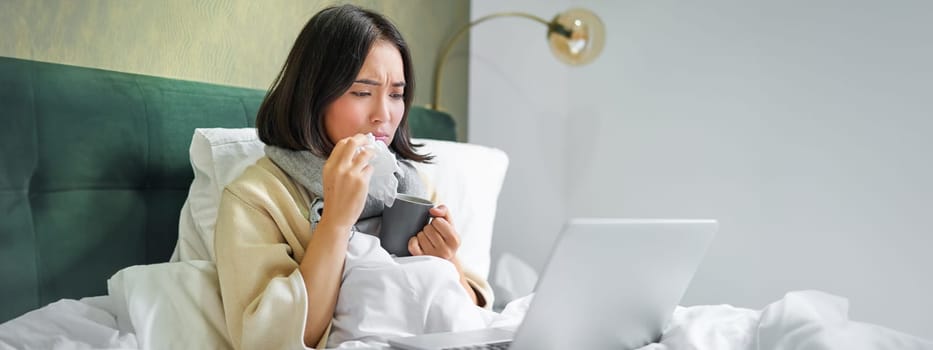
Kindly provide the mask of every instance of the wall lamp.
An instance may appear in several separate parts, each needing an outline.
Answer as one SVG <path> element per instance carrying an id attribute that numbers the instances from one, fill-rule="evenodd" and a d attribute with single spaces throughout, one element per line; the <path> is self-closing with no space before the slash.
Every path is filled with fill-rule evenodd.
<path id="1" fill-rule="evenodd" d="M 452 38 L 445 45 L 435 67 L 432 103 L 428 107 L 435 110 L 440 110 L 440 84 L 443 67 L 454 44 L 458 40 L 471 28 L 478 24 L 495 18 L 508 17 L 517 17 L 529 19 L 544 24 L 547 28 L 546 36 L 552 53 L 561 61 L 569 65 L 580 66 L 591 62 L 597 58 L 603 49 L 605 38 L 605 28 L 603 23 L 596 14 L 588 10 L 580 8 L 573 8 L 556 15 L 551 22 L 530 14 L 519 12 L 506 12 L 490 14 L 479 18 L 460 28 Z"/>

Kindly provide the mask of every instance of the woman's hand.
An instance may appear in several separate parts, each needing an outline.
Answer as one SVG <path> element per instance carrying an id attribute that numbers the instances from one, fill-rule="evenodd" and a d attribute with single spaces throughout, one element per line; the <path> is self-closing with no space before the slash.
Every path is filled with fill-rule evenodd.
<path id="1" fill-rule="evenodd" d="M 429 224 L 409 240 L 408 248 L 412 256 L 429 255 L 448 260 L 454 265 L 459 275 L 461 284 L 475 305 L 485 306 L 485 301 L 469 284 L 456 254 L 460 246 L 460 238 L 455 229 L 451 220 L 449 210 L 444 204 L 437 207 L 431 208 L 429 212 L 433 218 Z"/>
<path id="2" fill-rule="evenodd" d="M 455 259 L 457 251 L 460 246 L 460 239 L 453 225 L 448 208 L 444 205 L 440 205 L 430 209 L 429 213 L 434 218 L 425 227 L 409 240 L 408 248 L 411 254 L 415 256 L 424 255 L 429 255 L 448 260 L 455 263 L 455 265 L 459 265 Z"/>
<path id="3" fill-rule="evenodd" d="M 358 134 L 338 141 L 323 167 L 323 194 L 326 201 L 320 224 L 330 225 L 342 232 L 348 232 L 357 221 L 364 207 L 373 170 L 369 163 L 374 156 L 373 152 L 367 147 L 362 147 L 369 142 L 364 134 Z"/>

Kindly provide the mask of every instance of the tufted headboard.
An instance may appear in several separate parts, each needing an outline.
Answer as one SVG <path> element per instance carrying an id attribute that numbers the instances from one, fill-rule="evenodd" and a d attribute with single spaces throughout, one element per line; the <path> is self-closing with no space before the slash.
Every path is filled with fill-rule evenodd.
<path id="1" fill-rule="evenodd" d="M 170 258 L 177 236 L 179 213 L 194 175 L 187 154 L 195 127 L 251 127 L 265 91 L 10 58 L 0 56 L 0 214 L 0 323 L 61 298 L 76 298 L 106 294 L 106 280 L 119 269 L 131 265 L 164 262 Z M 446 114 L 414 106 L 408 118 L 415 137 L 455 140 L 454 121 Z"/>

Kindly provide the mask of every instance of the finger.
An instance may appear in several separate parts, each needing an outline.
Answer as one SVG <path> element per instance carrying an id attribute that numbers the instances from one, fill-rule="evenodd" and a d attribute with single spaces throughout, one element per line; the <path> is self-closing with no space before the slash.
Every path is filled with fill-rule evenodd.
<path id="1" fill-rule="evenodd" d="M 445 204 L 441 204 L 436 206 L 429 209 L 430 210 L 430 214 L 435 217 L 445 217 L 448 213 L 448 209 Z"/>
<path id="2" fill-rule="evenodd" d="M 349 138 L 346 147 L 348 148 L 349 158 L 349 163 L 353 164 L 357 163 L 360 154 L 367 150 L 368 140 L 363 134 L 357 134 Z"/>
<path id="3" fill-rule="evenodd" d="M 445 204 L 441 204 L 435 207 L 430 208 L 430 213 L 432 217 L 440 217 L 445 218 L 448 222 L 452 222 L 450 215 L 450 210 Z"/>
<path id="4" fill-rule="evenodd" d="M 436 228 L 429 224 L 425 228 L 422 232 L 423 232 L 427 238 L 435 248 L 439 248 L 444 246 L 445 242 Z"/>
<path id="5" fill-rule="evenodd" d="M 366 136 L 361 134 L 356 134 L 356 135 L 342 139 L 337 143 L 331 153 L 331 157 L 341 160 L 345 163 L 352 163 L 352 160 L 358 151 L 359 147 L 366 144 L 367 142 Z"/>
<path id="6" fill-rule="evenodd" d="M 351 137 L 354 141 L 361 145 L 364 144 L 368 143 L 368 138 L 366 134 L 358 133 Z"/>
<path id="7" fill-rule="evenodd" d="M 456 233 L 454 227 L 444 218 L 435 218 L 429 225 L 437 232 L 440 239 L 444 241 L 448 245 L 454 247 L 459 247 L 459 238 Z"/>
<path id="8" fill-rule="evenodd" d="M 361 169 L 360 170 L 360 174 L 365 184 L 369 184 L 372 176 L 374 172 L 374 168 L 371 165 L 367 164 Z"/>
<path id="9" fill-rule="evenodd" d="M 424 255 L 424 253 L 419 243 L 418 244 L 418 240 L 417 236 L 414 236 L 409 239 L 408 246 L 409 252 L 414 256 Z"/>
<path id="10" fill-rule="evenodd" d="M 427 252 L 436 250 L 435 249 L 435 248 L 431 242 L 427 237 L 423 231 L 416 236 L 418 240 L 418 243 L 423 252 Z"/>
<path id="11" fill-rule="evenodd" d="M 359 152 L 355 155 L 352 161 L 352 166 L 351 170 L 356 171 L 362 171 L 362 169 L 369 165 L 371 160 L 375 157 L 375 153 L 371 150 L 367 148 L 361 148 Z"/>
<path id="12" fill-rule="evenodd" d="M 347 157 L 348 151 L 356 148 L 350 145 L 352 139 L 348 137 L 340 140 L 336 142 L 328 158 L 331 159 L 335 159 L 342 160 Z"/>

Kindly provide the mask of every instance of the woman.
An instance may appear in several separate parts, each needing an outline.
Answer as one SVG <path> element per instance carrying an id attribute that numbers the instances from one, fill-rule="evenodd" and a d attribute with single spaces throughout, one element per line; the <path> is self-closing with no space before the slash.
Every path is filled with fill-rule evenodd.
<path id="1" fill-rule="evenodd" d="M 412 267 L 386 263 L 385 254 L 372 251 L 371 239 L 355 232 L 373 233 L 383 206 L 368 196 L 373 151 L 365 146 L 368 133 L 388 145 L 400 160 L 399 192 L 427 195 L 425 186 L 409 161 L 428 162 L 432 157 L 417 153 L 408 133 L 407 116 L 413 97 L 413 71 L 408 47 L 397 29 L 384 16 L 350 5 L 328 8 L 312 17 L 298 36 L 282 70 L 258 111 L 257 127 L 260 138 L 266 145 L 267 157 L 261 159 L 224 190 L 219 210 L 215 236 L 216 256 L 227 327 L 234 348 L 278 348 L 295 346 L 294 334 L 305 346 L 322 347 L 328 343 L 328 334 L 339 331 L 343 338 L 380 333 L 354 333 L 352 316 L 362 307 L 369 310 L 394 301 L 373 297 L 372 288 L 392 290 L 392 281 L 374 288 L 373 276 L 355 278 L 348 273 L 364 262 L 379 269 L 407 269 L 400 273 L 411 281 Z M 457 282 L 458 295 L 444 294 L 443 303 L 459 303 L 461 299 L 471 305 L 486 306 L 491 294 L 487 283 L 466 270 L 455 257 L 460 241 L 446 206 L 440 205 L 430 210 L 433 220 L 408 243 L 413 256 L 433 256 L 432 265 L 441 260 L 453 269 L 418 267 L 438 280 L 453 278 Z M 341 291 L 350 286 L 371 291 Z M 425 331 L 401 329 L 400 333 Z"/>

